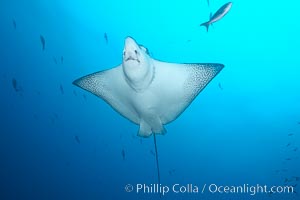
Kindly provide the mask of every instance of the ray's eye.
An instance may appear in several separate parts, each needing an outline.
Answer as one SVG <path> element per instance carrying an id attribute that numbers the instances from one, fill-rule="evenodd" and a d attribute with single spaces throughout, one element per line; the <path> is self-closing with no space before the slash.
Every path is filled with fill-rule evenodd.
<path id="1" fill-rule="evenodd" d="M 125 56 L 125 51 L 123 51 L 123 56 Z"/>
<path id="2" fill-rule="evenodd" d="M 138 50 L 133 51 L 135 52 L 135 54 L 139 53 L 136 51 Z"/>

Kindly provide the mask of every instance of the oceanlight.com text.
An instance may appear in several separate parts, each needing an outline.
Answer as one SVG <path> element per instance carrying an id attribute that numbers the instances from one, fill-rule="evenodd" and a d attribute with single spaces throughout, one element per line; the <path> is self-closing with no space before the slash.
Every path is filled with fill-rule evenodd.
<path id="1" fill-rule="evenodd" d="M 125 187 L 125 192 L 134 192 L 138 194 L 142 193 L 145 194 L 158 194 L 165 195 L 169 193 L 182 194 L 199 194 L 210 193 L 215 194 L 213 193 L 226 194 L 248 194 L 252 196 L 258 194 L 280 194 L 285 193 L 290 194 L 295 193 L 295 188 L 292 186 L 274 186 L 262 185 L 258 184 L 254 185 L 245 184 L 239 185 L 220 185 L 212 183 L 213 184 L 205 184 L 201 185 L 191 184 L 179 184 L 177 183 L 172 185 L 154 184 L 134 184 L 136 185 L 128 184 Z"/>
<path id="2" fill-rule="evenodd" d="M 223 193 L 227 194 L 231 193 L 242 194 L 246 194 L 255 195 L 259 193 L 294 193 L 294 187 L 292 186 L 272 186 L 262 185 L 258 184 L 254 185 L 245 184 L 236 186 L 226 186 L 214 184 L 209 184 L 207 190 L 211 193 Z M 204 190 L 206 189 L 206 185 L 204 185 Z"/>

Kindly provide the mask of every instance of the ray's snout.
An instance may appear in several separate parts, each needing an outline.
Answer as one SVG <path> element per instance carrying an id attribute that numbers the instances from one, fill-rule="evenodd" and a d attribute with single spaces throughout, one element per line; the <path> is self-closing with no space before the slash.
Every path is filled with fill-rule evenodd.
<path id="1" fill-rule="evenodd" d="M 125 43 L 123 53 L 123 58 L 125 61 L 132 60 L 137 60 L 138 53 L 138 49 L 139 47 L 136 42 L 135 42 L 133 38 L 129 37 L 128 36 L 125 40 Z"/>
<path id="2" fill-rule="evenodd" d="M 125 46 L 132 44 L 136 44 L 135 40 L 131 37 L 129 36 L 125 38 Z"/>
<path id="3" fill-rule="evenodd" d="M 139 47 L 133 38 L 129 37 L 128 36 L 125 40 L 124 51 L 133 51 L 133 52 L 137 50 Z"/>

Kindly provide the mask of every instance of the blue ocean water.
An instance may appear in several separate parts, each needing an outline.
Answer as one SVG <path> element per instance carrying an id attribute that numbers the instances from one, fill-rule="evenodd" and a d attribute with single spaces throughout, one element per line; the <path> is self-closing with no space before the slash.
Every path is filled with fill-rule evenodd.
<path id="1" fill-rule="evenodd" d="M 234 1 L 230 12 L 206 31 L 200 24 L 208 20 L 210 12 L 215 12 L 227 1 L 215 0 L 204 0 L 166 1 L 154 0 L 150 1 L 42 0 L 23 1 L 19 0 L 0 0 L 0 85 L 1 89 L 0 108 L 0 199 L 7 200 L 18 199 L 22 200 L 83 199 L 89 200 L 100 199 L 299 199 L 300 162 L 299 158 L 300 138 L 300 70 L 299 48 L 300 44 L 299 3 L 295 1 L 272 2 L 264 1 Z M 129 35 L 148 48 L 153 58 L 169 62 L 184 63 L 221 63 L 226 66 L 199 95 L 178 119 L 166 126 L 167 135 L 157 135 L 157 143 L 161 182 L 158 188 L 170 190 L 163 195 L 154 189 L 158 182 L 153 137 L 143 138 L 137 136 L 138 127 L 117 113 L 104 101 L 72 84 L 75 79 L 94 72 L 111 68 L 121 64 L 124 39 Z M 264 186 L 293 187 L 294 192 L 254 193 L 253 186 Z M 225 185 L 231 188 L 239 186 L 247 187 L 249 192 L 224 192 Z M 217 185 L 220 191 L 214 190 Z"/>

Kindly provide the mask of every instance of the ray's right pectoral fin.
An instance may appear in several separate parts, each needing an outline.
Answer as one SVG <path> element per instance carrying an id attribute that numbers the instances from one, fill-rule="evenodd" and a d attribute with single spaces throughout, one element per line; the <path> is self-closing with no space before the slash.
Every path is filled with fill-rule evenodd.
<path id="1" fill-rule="evenodd" d="M 99 97 L 109 104 L 116 111 L 126 118 L 135 123 L 138 123 L 139 119 L 137 114 L 130 104 L 128 102 L 128 96 L 130 96 L 132 91 L 128 85 L 123 77 L 123 71 L 121 65 L 114 68 L 90 74 L 80 78 L 74 81 L 73 84 Z"/>

